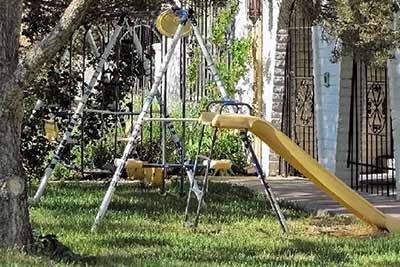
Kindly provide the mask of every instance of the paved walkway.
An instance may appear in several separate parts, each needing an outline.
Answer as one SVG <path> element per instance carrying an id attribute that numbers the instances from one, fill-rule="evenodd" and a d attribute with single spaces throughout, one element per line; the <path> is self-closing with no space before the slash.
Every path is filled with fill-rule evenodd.
<path id="1" fill-rule="evenodd" d="M 299 206 L 310 212 L 325 213 L 347 215 L 350 213 L 335 201 L 316 187 L 309 181 L 307 179 L 295 177 L 289 178 L 269 178 L 268 181 L 273 191 L 277 198 L 283 200 L 295 203 Z M 393 197 L 387 197 L 372 195 L 364 193 L 359 193 L 362 195 L 370 202 L 386 214 L 392 215 L 396 217 L 400 217 L 400 201 L 396 201 Z M 258 191 L 262 191 L 263 188 L 256 177 L 242 177 L 234 178 L 223 178 L 221 180 L 243 185 Z"/>

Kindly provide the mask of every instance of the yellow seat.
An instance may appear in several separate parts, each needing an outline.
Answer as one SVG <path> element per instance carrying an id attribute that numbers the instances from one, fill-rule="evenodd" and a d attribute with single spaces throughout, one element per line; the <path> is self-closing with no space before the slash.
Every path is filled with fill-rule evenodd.
<path id="1" fill-rule="evenodd" d="M 139 160 L 129 159 L 128 159 L 125 165 L 125 168 L 127 173 L 128 179 L 137 180 L 143 180 L 145 177 L 145 173 L 143 167 L 144 162 Z"/>
<path id="2" fill-rule="evenodd" d="M 132 168 L 143 168 L 143 166 L 145 162 L 138 160 L 132 159 L 128 159 L 125 165 L 125 168 L 129 169 Z"/>
<path id="3" fill-rule="evenodd" d="M 156 27 L 160 33 L 168 37 L 173 37 L 177 29 L 179 24 L 180 24 L 179 19 L 174 13 L 171 9 L 166 11 L 162 12 L 157 19 L 156 23 Z M 191 28 L 189 24 L 185 24 L 182 35 L 184 37 L 188 36 L 191 32 Z"/>
<path id="4" fill-rule="evenodd" d="M 231 160 L 211 160 L 210 163 L 210 169 L 220 170 L 222 171 L 226 171 L 232 168 L 232 164 Z M 207 161 L 205 161 L 205 164 L 207 164 Z"/>
<path id="5" fill-rule="evenodd" d="M 202 112 L 200 115 L 199 122 L 200 120 L 203 124 L 207 125 L 211 125 L 214 118 L 218 115 L 219 115 L 219 113 L 213 112 Z"/>
<path id="6" fill-rule="evenodd" d="M 163 172 L 162 168 L 148 168 L 150 169 L 145 169 L 145 173 L 146 177 L 150 182 L 151 180 L 151 186 L 161 186 L 163 181 L 162 176 L 163 178 Z"/>
<path id="7" fill-rule="evenodd" d="M 59 133 L 57 124 L 55 120 L 51 119 L 52 120 L 44 120 L 44 126 L 45 136 L 48 141 L 52 142 L 56 142 L 59 137 Z"/>
<path id="8" fill-rule="evenodd" d="M 152 168 L 145 168 L 144 165 L 148 162 L 146 162 L 139 160 L 132 159 L 128 159 L 125 165 L 125 168 L 127 173 L 128 179 L 137 180 L 146 180 L 146 182 L 151 184 L 153 186 L 161 186 L 162 184 L 162 168 L 158 168 L 154 167 Z"/>

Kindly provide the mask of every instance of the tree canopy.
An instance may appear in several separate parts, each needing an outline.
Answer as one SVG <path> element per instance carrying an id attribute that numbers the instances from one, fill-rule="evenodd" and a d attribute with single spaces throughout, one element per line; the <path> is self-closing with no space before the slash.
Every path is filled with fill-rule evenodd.
<path id="1" fill-rule="evenodd" d="M 48 33 L 57 22 L 66 7 L 70 4 L 71 0 L 60 0 L 56 1 L 50 0 L 24 0 L 24 8 L 23 25 L 24 23 L 23 35 L 27 37 L 30 41 L 40 40 L 44 35 Z M 83 19 L 87 22 L 98 19 L 111 14 L 136 11 L 156 11 L 160 10 L 162 3 L 166 3 L 170 0 L 99 0 L 93 3 Z M 224 5 L 229 0 L 182 0 L 181 4 L 188 4 L 192 6 L 201 5 Z"/>
<path id="2" fill-rule="evenodd" d="M 384 63 L 390 55 L 392 50 L 399 46 L 400 32 L 392 26 L 395 19 L 395 13 L 398 9 L 397 4 L 392 0 L 330 0 L 321 6 L 321 21 L 325 29 L 331 36 L 335 36 L 341 41 L 341 45 L 334 52 L 336 58 L 351 51 L 356 58 L 362 58 L 363 60 L 370 61 L 377 63 Z"/>

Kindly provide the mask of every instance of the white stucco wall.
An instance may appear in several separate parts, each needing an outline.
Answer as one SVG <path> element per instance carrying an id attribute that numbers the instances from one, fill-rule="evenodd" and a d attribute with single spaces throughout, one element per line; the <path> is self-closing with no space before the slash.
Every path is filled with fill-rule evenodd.
<path id="1" fill-rule="evenodd" d="M 180 100 L 179 96 L 180 92 L 180 70 L 181 66 L 180 61 L 180 49 L 181 43 L 179 40 L 178 42 L 173 55 L 171 58 L 170 64 L 168 68 L 166 78 L 167 76 L 167 97 L 168 105 L 170 106 Z M 170 45 L 171 45 L 172 38 L 166 38 L 164 37 L 167 42 L 167 49 L 164 48 L 164 54 L 165 56 L 167 52 L 168 53 Z"/>
<path id="2" fill-rule="evenodd" d="M 264 106 L 263 115 L 265 119 L 271 121 L 273 92 L 274 83 L 275 57 L 276 53 L 278 20 L 279 12 L 279 5 L 278 1 L 272 1 L 264 0 L 262 13 L 263 15 L 263 72 L 263 96 Z M 252 28 L 252 24 L 248 16 L 248 0 L 239 0 L 239 11 L 235 19 L 235 37 L 240 38 L 251 34 Z M 240 88 L 241 94 L 236 96 L 237 100 L 247 103 L 252 104 L 253 100 L 253 78 L 254 76 L 252 66 L 249 72 L 238 84 L 238 88 Z M 265 173 L 269 174 L 269 159 L 270 151 L 269 147 L 264 144 L 262 146 L 262 158 L 261 162 Z"/>
<path id="3" fill-rule="evenodd" d="M 394 149 L 395 165 L 396 171 L 397 200 L 400 200 L 400 138 L 400 49 L 396 49 L 395 55 L 393 59 L 388 60 L 388 69 L 389 85 L 390 101 L 392 122 Z"/>
<path id="4" fill-rule="evenodd" d="M 162 61 L 161 43 L 156 43 L 152 45 L 155 54 L 154 59 L 154 73 L 153 71 L 154 76 L 158 73 L 161 67 Z"/>
<path id="5" fill-rule="evenodd" d="M 263 85 L 264 117 L 267 121 L 271 121 L 272 113 L 273 96 L 274 80 L 275 64 L 277 41 L 278 19 L 280 10 L 278 1 L 273 1 L 263 0 L 263 8 L 262 12 L 263 16 L 263 69 L 264 76 Z M 267 145 L 263 144 L 262 149 L 263 158 L 262 159 L 262 163 L 266 174 L 270 173 L 269 172 L 270 150 Z"/>
<path id="6" fill-rule="evenodd" d="M 337 133 L 336 142 L 336 166 L 335 175 L 343 181 L 349 185 L 351 184 L 351 168 L 348 167 L 348 162 L 349 130 L 349 124 L 351 113 L 350 107 L 351 107 L 352 84 L 353 72 L 353 56 L 342 56 L 340 60 L 340 82 L 339 113 Z"/>
<path id="7" fill-rule="evenodd" d="M 180 86 L 180 41 L 179 41 L 169 64 L 166 77 L 167 77 L 167 97 L 168 105 L 171 105 L 180 100 L 179 98 Z M 152 45 L 155 52 L 155 70 L 154 75 L 156 75 L 161 67 L 163 56 L 169 51 L 162 47 L 166 44 L 161 45 L 161 43 L 157 43 Z M 163 42 L 167 41 L 167 49 L 169 49 L 172 39 L 163 36 Z M 160 88 L 160 93 L 164 85 L 164 79 L 162 85 Z"/>
<path id="8" fill-rule="evenodd" d="M 318 160 L 327 169 L 334 173 L 336 169 L 336 143 L 339 113 L 340 79 L 340 64 L 331 62 L 332 55 L 332 51 L 335 45 L 335 40 L 330 40 L 324 35 L 320 26 L 312 26 L 313 52 L 313 60 L 315 103 L 315 116 L 318 147 Z M 329 76 L 327 84 L 324 80 L 326 75 Z"/>
<path id="9" fill-rule="evenodd" d="M 235 18 L 234 30 L 234 34 L 235 38 L 242 38 L 248 36 L 251 27 L 251 23 L 248 19 L 248 15 L 247 0 L 239 0 L 239 10 Z M 246 76 L 241 79 L 237 84 L 237 88 L 239 92 L 235 97 L 237 101 L 251 104 L 253 97 L 252 85 L 253 79 L 252 80 L 253 74 L 253 70 L 249 64 L 249 71 Z"/>

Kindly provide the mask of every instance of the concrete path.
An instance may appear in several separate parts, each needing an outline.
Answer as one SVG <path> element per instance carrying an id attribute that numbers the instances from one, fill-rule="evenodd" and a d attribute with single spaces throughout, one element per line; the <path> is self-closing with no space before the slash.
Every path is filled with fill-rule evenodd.
<path id="1" fill-rule="evenodd" d="M 349 212 L 335 201 L 316 187 L 309 181 L 307 179 L 295 177 L 285 178 L 278 177 L 280 178 L 268 178 L 268 181 L 274 193 L 278 199 L 294 203 L 308 211 L 318 213 L 327 213 L 345 215 L 349 215 Z M 389 214 L 400 218 L 400 201 L 396 201 L 393 197 L 387 197 L 372 195 L 365 193 L 359 193 L 371 203 L 386 214 Z M 256 177 L 231 177 L 216 179 L 218 181 L 225 181 L 243 185 L 258 191 L 262 191 L 263 188 Z"/>

